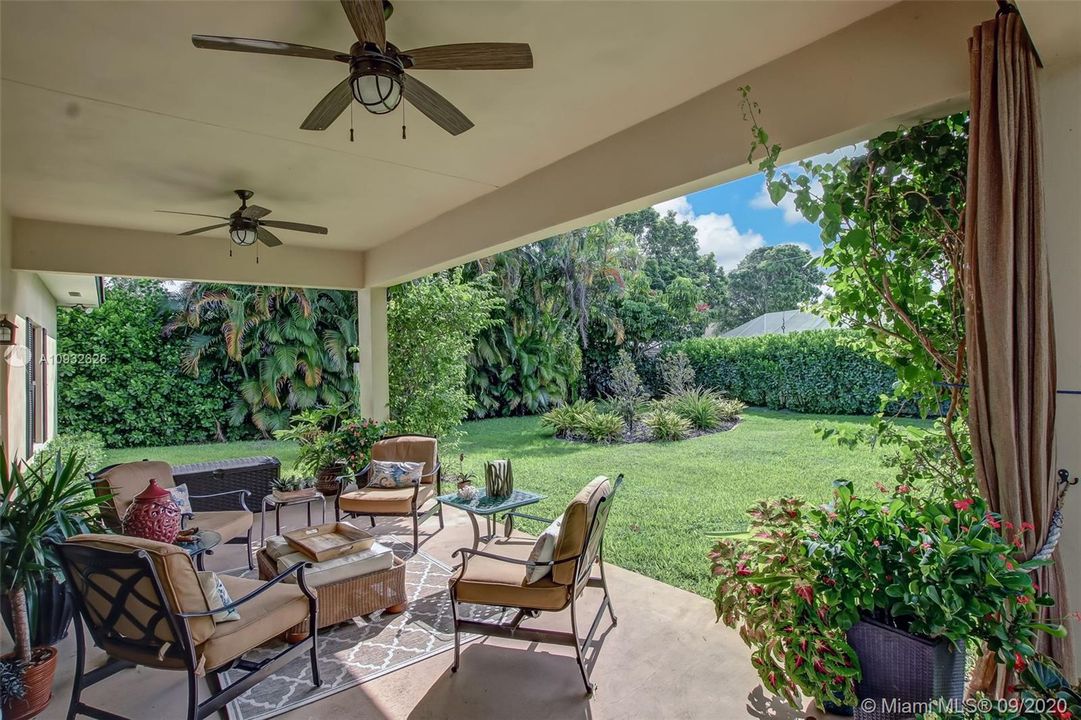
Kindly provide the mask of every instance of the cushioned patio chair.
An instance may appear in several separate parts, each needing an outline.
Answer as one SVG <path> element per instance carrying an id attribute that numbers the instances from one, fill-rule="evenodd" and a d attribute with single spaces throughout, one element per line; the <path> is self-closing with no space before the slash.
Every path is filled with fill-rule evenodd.
<path id="1" fill-rule="evenodd" d="M 590 681 L 584 655 L 607 608 L 614 626 L 617 622 L 607 588 L 603 560 L 603 537 L 613 497 L 624 479 L 621 474 L 612 485 L 606 477 L 598 477 L 579 492 L 564 512 L 550 561 L 532 561 L 530 555 L 538 539 L 514 532 L 506 538 L 492 540 L 480 550 L 461 548 L 453 554 L 462 554 L 462 564 L 450 585 L 455 636 L 455 655 L 452 670 L 457 671 L 460 653 L 460 633 L 470 633 L 573 646 L 587 693 L 591 696 L 596 686 Z M 498 623 L 460 619 L 457 605 L 461 602 L 518 609 L 511 621 Z M 580 636 L 577 606 L 580 596 L 587 587 L 601 588 L 603 598 L 585 638 Z M 519 627 L 521 622 L 542 612 L 559 612 L 570 606 L 571 632 Z M 542 567 L 551 567 L 550 574 L 530 583 L 526 573 Z M 514 512 L 507 515 L 552 523 L 544 518 Z M 594 563 L 599 566 L 599 577 L 591 577 Z"/>
<path id="2" fill-rule="evenodd" d="M 413 524 L 413 553 L 417 550 L 419 543 L 419 525 L 434 515 L 438 516 L 440 530 L 444 527 L 442 504 L 435 502 L 425 511 L 421 511 L 422 505 L 442 493 L 441 470 L 438 454 L 438 441 L 433 437 L 414 435 L 404 435 L 384 438 L 373 445 L 371 452 L 371 461 L 423 463 L 421 478 L 405 487 L 391 488 L 368 486 L 370 463 L 354 476 L 339 477 L 338 493 L 335 501 L 336 519 L 340 520 L 343 514 L 350 517 L 367 516 L 374 528 L 376 516 L 411 517 Z M 357 490 L 345 492 L 354 482 Z"/>
<path id="3" fill-rule="evenodd" d="M 155 479 L 160 486 L 167 489 L 175 487 L 171 466 L 166 462 L 144 461 L 111 465 L 87 476 L 98 495 L 113 494 L 110 502 L 103 506 L 102 513 L 106 525 L 116 533 L 122 532 L 121 521 L 135 496 L 144 490 L 151 479 Z M 249 569 L 254 569 L 251 547 L 253 516 L 245 501 L 251 492 L 245 488 L 206 495 L 190 495 L 191 500 L 222 497 L 231 495 L 236 497 L 236 510 L 198 511 L 183 518 L 183 526 L 194 525 L 201 529 L 219 533 L 225 543 L 246 543 L 246 556 Z"/>
<path id="4" fill-rule="evenodd" d="M 219 575 L 231 602 L 211 610 L 190 557 L 177 546 L 139 538 L 115 535 L 78 535 L 56 546 L 65 577 L 77 607 L 76 632 L 77 661 L 67 719 L 80 715 L 107 720 L 123 720 L 118 715 L 83 703 L 80 695 L 88 687 L 135 665 L 187 672 L 187 720 L 199 720 L 222 710 L 230 701 L 307 651 L 310 656 L 313 685 L 320 686 L 317 658 L 318 596 L 305 584 L 305 563 L 298 563 L 267 582 Z M 243 655 L 306 621 L 309 635 L 259 662 L 245 660 Z M 85 673 L 86 647 L 84 624 L 96 645 L 109 656 L 105 665 Z M 205 675 L 212 695 L 199 703 L 198 677 Z M 243 675 L 224 688 L 219 674 L 227 670 Z M 218 623 L 213 616 L 233 609 L 240 619 Z M 295 574 L 296 584 L 282 581 Z"/>

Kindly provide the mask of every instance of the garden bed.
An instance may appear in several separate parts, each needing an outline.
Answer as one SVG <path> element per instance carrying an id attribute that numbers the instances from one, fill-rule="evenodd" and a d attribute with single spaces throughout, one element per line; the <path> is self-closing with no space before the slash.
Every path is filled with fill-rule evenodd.
<path id="1" fill-rule="evenodd" d="M 564 431 L 555 433 L 554 437 L 563 441 L 591 444 L 627 444 L 657 442 L 662 441 L 654 437 L 653 430 L 639 420 L 631 430 L 624 429 L 621 438 L 605 440 L 596 440 L 581 432 L 573 431 Z M 679 440 L 671 440 L 675 442 L 726 432 L 733 429 L 741 422 L 742 418 L 737 418 L 723 421 L 716 427 L 709 429 L 691 429 Z"/>

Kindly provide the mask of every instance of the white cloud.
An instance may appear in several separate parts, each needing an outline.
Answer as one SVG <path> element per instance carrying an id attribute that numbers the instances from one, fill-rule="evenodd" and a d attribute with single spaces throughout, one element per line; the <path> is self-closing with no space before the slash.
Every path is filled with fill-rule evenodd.
<path id="1" fill-rule="evenodd" d="M 769 196 L 765 181 L 762 186 L 758 194 L 753 197 L 750 204 L 752 208 L 761 209 L 771 209 L 775 207 L 783 211 L 783 219 L 787 224 L 792 225 L 808 222 L 796 208 L 793 195 L 789 194 L 785 195 L 781 202 L 775 205 Z"/>
<path id="2" fill-rule="evenodd" d="M 734 269 L 741 259 L 752 250 L 765 245 L 765 239 L 759 234 L 752 231 L 741 232 L 736 226 L 731 216 L 726 213 L 717 213 L 697 214 L 685 196 L 653 205 L 653 208 L 663 215 L 671 211 L 675 212 L 677 220 L 690 223 L 695 226 L 700 250 L 703 254 L 712 252 L 720 265 L 727 271 Z"/>

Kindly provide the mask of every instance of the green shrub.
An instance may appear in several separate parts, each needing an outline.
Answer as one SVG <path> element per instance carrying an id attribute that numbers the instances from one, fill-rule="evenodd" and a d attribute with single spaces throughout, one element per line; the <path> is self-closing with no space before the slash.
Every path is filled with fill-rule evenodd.
<path id="1" fill-rule="evenodd" d="M 692 423 L 672 410 L 659 408 L 644 416 L 643 422 L 652 432 L 653 439 L 664 441 L 674 441 L 684 439 L 692 427 Z"/>
<path id="2" fill-rule="evenodd" d="M 664 391 L 669 395 L 678 395 L 695 388 L 695 372 L 686 353 L 678 350 L 664 356 L 659 363 L 659 370 L 663 384 Z"/>
<path id="3" fill-rule="evenodd" d="M 565 436 L 582 430 L 583 415 L 587 413 L 594 413 L 598 412 L 596 402 L 579 400 L 572 403 L 558 406 L 544 414 L 541 418 L 540 424 L 544 427 L 553 431 L 554 435 Z"/>
<path id="4" fill-rule="evenodd" d="M 686 353 L 702 386 L 719 390 L 750 405 L 820 414 L 872 414 L 880 409 L 882 395 L 890 393 L 898 377 L 893 370 L 864 352 L 854 349 L 850 344 L 862 335 L 848 331 L 829 330 L 743 338 L 697 338 L 683 341 L 670 347 L 666 354 L 682 351 Z"/>
<path id="5" fill-rule="evenodd" d="M 688 389 L 678 394 L 670 395 L 665 401 L 670 411 L 689 422 L 690 426 L 699 430 L 711 430 L 717 428 L 729 416 L 722 412 L 722 399 L 716 391 L 706 388 L 699 387 Z"/>
<path id="6" fill-rule="evenodd" d="M 179 371 L 185 342 L 178 337 L 163 337 L 167 297 L 163 284 L 154 281 L 113 279 L 107 284 L 102 305 L 87 312 L 69 308 L 57 312 L 57 352 L 60 357 L 91 358 L 96 362 L 64 362 L 57 365 L 57 423 L 60 434 L 98 432 L 107 447 L 128 447 L 152 445 L 176 445 L 220 439 L 236 439 L 253 434 L 248 429 L 228 427 L 225 410 L 236 391 L 212 379 L 207 368 L 197 379 Z"/>
<path id="7" fill-rule="evenodd" d="M 740 416 L 746 408 L 746 404 L 739 400 L 730 398 L 718 397 L 716 401 L 719 412 L 722 420 L 731 422 L 738 420 Z"/>
<path id="8" fill-rule="evenodd" d="M 631 428 L 649 399 L 632 359 L 626 351 L 620 350 L 617 363 L 612 369 L 609 384 L 610 391 L 604 400 L 612 412 L 620 417 L 629 429 Z"/>
<path id="9" fill-rule="evenodd" d="M 106 454 L 105 443 L 100 434 L 90 431 L 78 433 L 59 433 L 36 453 L 30 461 L 31 468 L 38 472 L 51 473 L 58 454 L 65 460 L 74 453 L 83 459 L 85 470 L 89 472 L 97 471 L 103 466 Z"/>
<path id="10" fill-rule="evenodd" d="M 612 413 L 592 411 L 587 411 L 581 415 L 581 431 L 592 441 L 605 443 L 617 441 L 622 438 L 624 427 L 624 420 L 619 415 Z"/>

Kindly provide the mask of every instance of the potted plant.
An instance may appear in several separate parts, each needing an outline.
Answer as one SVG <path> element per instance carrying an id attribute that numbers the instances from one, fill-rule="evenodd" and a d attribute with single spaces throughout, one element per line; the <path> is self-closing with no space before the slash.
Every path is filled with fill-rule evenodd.
<path id="1" fill-rule="evenodd" d="M 479 493 L 478 489 L 473 482 L 477 477 L 475 473 L 464 471 L 464 453 L 459 453 L 457 472 L 451 474 L 450 479 L 456 486 L 460 498 L 467 501 L 475 499 Z"/>
<path id="2" fill-rule="evenodd" d="M 304 411 L 293 418 L 288 429 L 275 432 L 275 436 L 279 439 L 296 441 L 300 445 L 296 468 L 315 477 L 315 488 L 326 496 L 336 495 L 338 489 L 338 478 L 347 473 L 356 473 L 366 465 L 371 447 L 383 435 L 384 427 L 375 420 L 350 417 L 348 405 L 336 405 Z"/>
<path id="3" fill-rule="evenodd" d="M 14 651 L 0 657 L 3 716 L 9 720 L 33 717 L 44 709 L 50 700 L 57 653 L 53 646 L 33 646 L 27 603 L 28 596 L 34 596 L 40 586 L 59 572 L 59 565 L 49 543 L 92 529 L 96 523 L 92 512 L 109 497 L 99 497 L 90 492 L 82 474 L 84 462 L 74 453 L 38 470 L 17 462 L 8 462 L 6 451 L 0 445 L 0 588 L 8 600 L 11 610 Z"/>
<path id="4" fill-rule="evenodd" d="M 720 540 L 712 554 L 714 570 L 720 581 L 717 594 L 718 616 L 727 624 L 738 627 L 767 689 L 794 702 L 799 693 L 813 697 L 821 707 L 829 703 L 853 706 L 861 718 L 858 700 L 892 698 L 914 702 L 962 698 L 965 641 L 983 640 L 1002 662 L 1020 668 L 1034 655 L 1037 633 L 1063 634 L 1063 627 L 1039 621 L 1039 609 L 1053 601 L 1035 588 L 1029 573 L 1044 561 L 1021 562 L 1019 534 L 1033 531 L 1029 523 L 1014 524 L 989 512 L 979 497 L 932 497 L 902 485 L 858 498 L 847 480 L 837 482 L 832 504 L 812 509 L 797 500 L 765 502 L 753 509 L 750 541 Z"/>
<path id="5" fill-rule="evenodd" d="M 272 494 L 276 500 L 285 501 L 316 496 L 317 491 L 314 487 L 314 481 L 311 477 L 289 475 L 276 479 L 272 485 Z"/>

